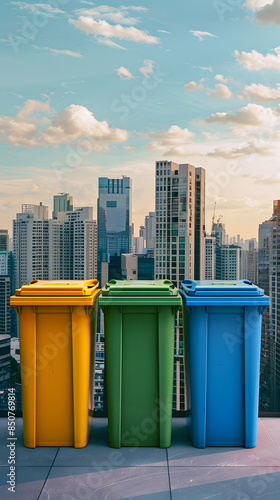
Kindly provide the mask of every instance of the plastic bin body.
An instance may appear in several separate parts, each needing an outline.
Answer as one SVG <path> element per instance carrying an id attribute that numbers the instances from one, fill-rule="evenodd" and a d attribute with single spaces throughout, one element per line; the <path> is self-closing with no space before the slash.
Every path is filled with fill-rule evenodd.
<path id="1" fill-rule="evenodd" d="M 259 381 L 262 315 L 270 300 L 262 290 L 246 281 L 218 282 L 185 280 L 180 291 L 183 301 L 184 346 L 190 384 L 191 410 L 191 423 L 190 432 L 193 445 L 200 448 L 208 446 L 244 446 L 249 449 L 256 446 L 258 413 Z"/>
<path id="2" fill-rule="evenodd" d="M 21 365 L 22 397 L 24 440 L 25 447 L 32 448 L 39 446 L 73 446 L 78 449 L 87 445 L 93 412 L 88 409 L 93 407 L 93 394 L 90 394 L 90 386 L 94 380 L 95 342 L 98 298 L 100 291 L 97 280 L 83 282 L 73 281 L 46 282 L 33 280 L 29 285 L 23 285 L 10 300 L 19 316 L 20 349 Z"/>
<path id="3" fill-rule="evenodd" d="M 105 359 L 107 387 L 109 441 L 110 446 L 116 448 L 123 446 L 158 446 L 164 448 L 169 447 L 171 443 L 171 430 L 172 408 L 175 317 L 181 303 L 181 298 L 177 290 L 171 282 L 165 281 L 142 282 L 138 281 L 117 281 L 111 280 L 102 290 L 102 296 L 98 299 L 105 316 Z"/>

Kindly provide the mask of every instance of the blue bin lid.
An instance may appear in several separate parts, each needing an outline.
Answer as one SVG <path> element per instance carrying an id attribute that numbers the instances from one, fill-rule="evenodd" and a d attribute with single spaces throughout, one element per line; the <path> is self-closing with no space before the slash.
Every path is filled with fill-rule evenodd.
<path id="1" fill-rule="evenodd" d="M 227 280 L 200 280 L 196 281 L 187 279 L 181 282 L 181 287 L 187 295 L 192 296 L 224 296 L 264 296 L 264 290 L 255 285 L 248 280 L 239 280 L 233 281 Z"/>

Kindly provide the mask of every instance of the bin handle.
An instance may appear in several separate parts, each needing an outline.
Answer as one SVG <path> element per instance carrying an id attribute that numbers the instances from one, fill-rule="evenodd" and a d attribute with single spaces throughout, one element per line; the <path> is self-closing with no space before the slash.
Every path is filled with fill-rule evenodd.
<path id="1" fill-rule="evenodd" d="M 254 284 L 248 280 L 245 279 L 243 280 L 244 284 L 250 285 Z"/>
<path id="2" fill-rule="evenodd" d="M 162 282 L 166 285 L 169 285 L 170 288 L 173 289 L 175 288 L 175 285 L 169 280 L 165 280 Z"/>
<path id="3" fill-rule="evenodd" d="M 183 284 L 187 287 L 185 288 L 187 288 L 191 289 L 195 287 L 194 286 L 195 282 L 193 280 L 185 279 L 187 280 L 184 280 L 180 283 Z"/>

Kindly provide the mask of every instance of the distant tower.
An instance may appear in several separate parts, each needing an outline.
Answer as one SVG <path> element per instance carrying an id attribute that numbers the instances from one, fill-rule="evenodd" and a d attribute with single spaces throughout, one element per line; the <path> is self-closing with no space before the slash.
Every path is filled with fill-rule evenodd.
<path id="1" fill-rule="evenodd" d="M 131 247 L 132 230 L 131 217 L 131 178 L 123 176 L 121 179 L 110 179 L 106 177 L 99 178 L 98 200 L 97 215 L 98 219 L 97 223 L 98 229 L 98 279 L 103 286 L 105 280 L 113 278 L 121 279 L 121 255 L 130 253 Z"/>

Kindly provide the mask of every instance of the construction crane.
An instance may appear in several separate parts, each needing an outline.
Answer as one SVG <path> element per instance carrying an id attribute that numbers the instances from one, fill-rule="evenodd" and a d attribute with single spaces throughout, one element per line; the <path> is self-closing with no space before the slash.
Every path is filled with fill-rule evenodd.
<path id="1" fill-rule="evenodd" d="M 215 216 L 216 206 L 216 202 L 215 200 L 214 207 L 214 208 L 212 220 L 212 227 L 215 222 Z"/>

